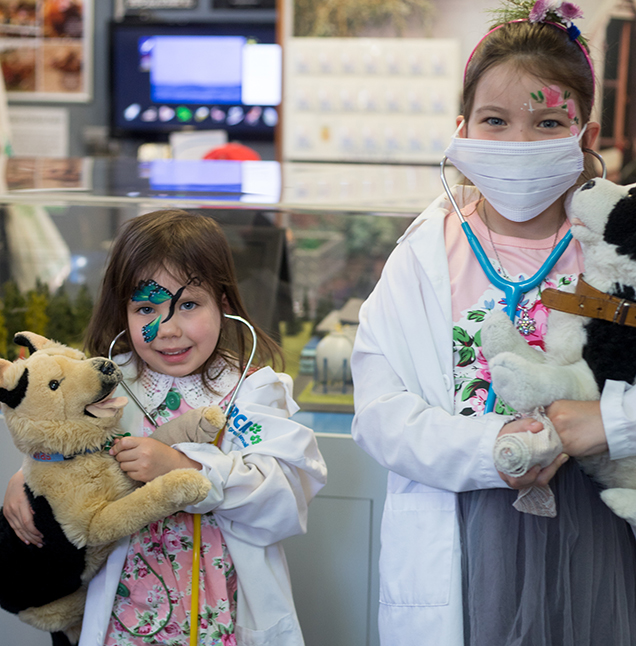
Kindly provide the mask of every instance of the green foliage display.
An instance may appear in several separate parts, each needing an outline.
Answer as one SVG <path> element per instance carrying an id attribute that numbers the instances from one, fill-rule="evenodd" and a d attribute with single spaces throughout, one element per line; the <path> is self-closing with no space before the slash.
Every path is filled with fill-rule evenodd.
<path id="1" fill-rule="evenodd" d="M 87 327 L 91 317 L 93 308 L 93 300 L 87 285 L 82 285 L 80 288 L 75 301 L 75 305 L 74 309 L 75 313 L 75 340 L 78 344 L 81 342 L 84 331 Z"/>
<path id="2" fill-rule="evenodd" d="M 26 329 L 25 319 L 26 307 L 26 302 L 25 298 L 21 293 L 15 281 L 8 281 L 3 285 L 2 292 L 2 297 L 4 308 L 5 325 L 8 339 L 11 340 L 16 333 Z M 15 360 L 18 355 L 18 351 L 13 343 L 8 343 L 7 352 L 5 356 L 10 360 Z"/>
<path id="3" fill-rule="evenodd" d="M 67 345 L 75 341 L 78 335 L 78 327 L 77 327 L 73 304 L 64 286 L 61 286 L 51 298 L 48 304 L 47 313 L 49 319 L 48 330 L 48 337 Z"/>
<path id="4" fill-rule="evenodd" d="M 320 299 L 317 304 L 312 334 L 315 333 L 315 329 L 322 321 L 335 307 L 333 298 L 332 294 L 327 295 L 327 296 Z"/>
<path id="5" fill-rule="evenodd" d="M 89 290 L 85 285 L 81 286 L 73 303 L 64 285 L 51 296 L 47 285 L 37 281 L 35 288 L 23 295 L 14 281 L 8 281 L 2 287 L 0 294 L 0 356 L 14 361 L 19 356 L 19 349 L 11 341 L 17 332 L 28 330 L 68 345 L 81 346 L 84 331 L 92 315 L 93 300 Z"/>
<path id="6" fill-rule="evenodd" d="M 0 357 L 7 358 L 8 342 L 8 335 L 6 326 L 6 322 L 4 314 L 4 306 L 0 301 Z"/>
<path id="7" fill-rule="evenodd" d="M 366 28 L 389 22 L 400 36 L 409 22 L 418 18 L 424 22 L 430 21 L 435 6 L 431 0 L 294 0 L 294 36 L 331 37 L 345 37 L 358 36 Z"/>
<path id="8" fill-rule="evenodd" d="M 47 313 L 48 299 L 47 295 L 36 290 L 32 290 L 27 293 L 26 299 L 25 328 L 27 330 L 43 336 L 47 336 L 49 319 Z"/>

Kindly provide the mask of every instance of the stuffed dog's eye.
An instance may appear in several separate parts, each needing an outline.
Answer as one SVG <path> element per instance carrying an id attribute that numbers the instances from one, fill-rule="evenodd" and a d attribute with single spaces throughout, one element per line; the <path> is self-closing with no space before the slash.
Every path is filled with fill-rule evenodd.
<path id="1" fill-rule="evenodd" d="M 60 382 L 56 380 L 51 380 L 48 385 L 50 389 L 54 391 L 58 389 L 60 384 Z"/>

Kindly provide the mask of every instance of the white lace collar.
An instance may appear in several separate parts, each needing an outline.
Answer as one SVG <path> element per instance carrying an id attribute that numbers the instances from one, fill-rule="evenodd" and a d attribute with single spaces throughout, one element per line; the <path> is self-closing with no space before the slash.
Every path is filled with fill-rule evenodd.
<path id="1" fill-rule="evenodd" d="M 140 382 L 147 401 L 148 408 L 153 411 L 164 401 L 171 388 L 175 388 L 192 409 L 219 403 L 234 387 L 237 382 L 237 371 L 226 363 L 223 359 L 218 358 L 212 365 L 209 371 L 209 375 L 219 375 L 214 379 L 209 381 L 215 392 L 211 392 L 203 386 L 201 376 L 196 374 L 183 377 L 177 377 L 155 372 L 145 367 L 141 376 Z"/>

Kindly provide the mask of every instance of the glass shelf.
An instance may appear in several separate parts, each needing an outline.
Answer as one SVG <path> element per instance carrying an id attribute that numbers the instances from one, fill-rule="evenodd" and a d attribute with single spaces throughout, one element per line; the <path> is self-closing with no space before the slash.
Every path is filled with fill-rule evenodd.
<path id="1" fill-rule="evenodd" d="M 61 286 L 76 310 L 75 323 L 83 320 L 77 300 L 96 297 L 111 242 L 122 223 L 144 212 L 173 207 L 196 210 L 219 221 L 232 247 L 242 298 L 255 321 L 281 343 L 285 351 L 288 371 L 295 380 L 295 396 L 303 411 L 351 413 L 353 401 L 347 351 L 354 339 L 360 303 L 370 294 L 395 243 L 421 209 L 442 192 L 438 166 L 420 166 L 255 162 L 140 162 L 130 159 L 72 159 L 54 160 L 10 158 L 6 164 L 6 185 L 0 193 L 0 284 L 5 302 L 8 280 L 25 297 L 39 285 L 48 286 L 46 312 L 49 319 L 47 330 L 56 329 L 56 338 L 64 342 L 51 303 Z M 9 334 L 24 328 L 24 315 L 30 304 L 5 303 Z M 456 171 L 449 169 L 451 182 Z"/>

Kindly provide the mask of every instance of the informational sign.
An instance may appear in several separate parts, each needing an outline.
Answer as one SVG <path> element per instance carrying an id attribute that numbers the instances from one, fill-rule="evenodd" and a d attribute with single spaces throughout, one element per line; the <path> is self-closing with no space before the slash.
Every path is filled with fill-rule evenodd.
<path id="1" fill-rule="evenodd" d="M 37 157 L 60 158 L 68 157 L 69 151 L 69 113 L 67 108 L 32 106 L 9 106 L 9 120 L 11 129 L 13 154 L 20 157 Z"/>
<path id="2" fill-rule="evenodd" d="M 84 102 L 91 98 L 92 86 L 92 37 L 93 29 L 92 16 L 93 0 L 9 0 L 0 0 L 0 61 L 9 100 L 29 101 Z"/>

